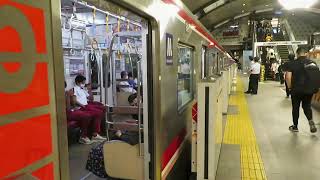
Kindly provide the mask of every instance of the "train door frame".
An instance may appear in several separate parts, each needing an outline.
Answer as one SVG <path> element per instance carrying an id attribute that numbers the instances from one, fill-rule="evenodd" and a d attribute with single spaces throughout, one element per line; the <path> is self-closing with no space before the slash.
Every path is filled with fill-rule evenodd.
<path id="1" fill-rule="evenodd" d="M 145 174 L 148 174 L 147 179 L 160 179 L 161 175 L 160 150 L 160 145 L 159 141 L 160 137 L 159 119 L 160 111 L 158 108 L 153 108 L 159 105 L 155 103 L 160 101 L 160 84 L 158 83 L 160 76 L 159 77 L 160 71 L 159 67 L 160 62 L 158 49 L 160 48 L 160 40 L 156 37 L 160 37 L 160 30 L 159 25 L 156 19 L 148 14 L 143 7 L 139 7 L 136 3 L 134 8 L 133 5 L 128 2 L 119 2 L 115 0 L 109 0 L 109 2 L 113 3 L 145 19 L 148 23 L 147 54 L 148 63 L 146 63 L 147 70 L 147 74 L 146 78 L 148 83 L 146 88 L 148 89 L 148 96 L 153 98 L 148 98 L 148 103 L 146 103 L 148 111 L 148 123 L 144 138 L 148 140 L 148 146 L 145 142 L 144 152 L 148 152 L 149 155 L 145 157 Z M 64 87 L 63 81 L 64 79 L 64 70 L 60 67 L 64 67 L 61 44 L 62 40 L 62 32 L 60 27 L 61 19 L 60 11 L 61 5 L 61 0 L 56 1 L 51 1 L 51 13 L 53 45 L 54 86 L 56 91 L 57 127 L 58 134 L 59 166 L 60 167 L 59 174 L 62 180 L 70 178 L 69 169 L 69 162 L 67 132 L 67 125 L 65 105 Z M 85 0 L 91 3 L 98 7 L 103 7 L 103 2 L 98 2 L 91 0 Z"/>
<path id="2" fill-rule="evenodd" d="M 53 72 L 56 97 L 56 111 L 58 137 L 58 142 L 59 170 L 60 180 L 70 179 L 69 168 L 69 158 L 68 150 L 67 127 L 66 110 L 65 99 L 64 86 L 61 82 L 65 80 L 64 73 L 64 68 L 63 54 L 63 50 L 61 47 L 62 41 L 61 18 L 61 11 L 60 13 L 61 5 L 61 0 L 56 1 L 51 1 L 51 18 L 52 26 L 51 25 L 52 30 L 53 58 L 54 74 Z"/>

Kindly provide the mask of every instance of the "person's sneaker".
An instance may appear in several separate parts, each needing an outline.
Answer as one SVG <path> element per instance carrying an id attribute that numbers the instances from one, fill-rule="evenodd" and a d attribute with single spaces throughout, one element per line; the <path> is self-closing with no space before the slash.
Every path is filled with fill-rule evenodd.
<path id="1" fill-rule="evenodd" d="M 120 138 L 122 134 L 123 133 L 119 130 L 117 130 L 117 133 L 116 131 L 115 135 Z"/>
<path id="2" fill-rule="evenodd" d="M 295 126 L 293 125 L 289 127 L 289 130 L 293 132 L 299 132 L 298 128 Z"/>
<path id="3" fill-rule="evenodd" d="M 97 135 L 92 137 L 92 141 L 103 141 L 108 139 L 101 136 L 98 134 Z"/>
<path id="4" fill-rule="evenodd" d="M 310 131 L 312 133 L 316 133 L 317 131 L 317 129 L 313 120 L 311 120 L 309 121 Z"/>
<path id="5" fill-rule="evenodd" d="M 250 91 L 246 91 L 245 94 L 250 94 L 251 92 Z"/>
<path id="6" fill-rule="evenodd" d="M 79 143 L 84 144 L 85 144 L 89 145 L 93 143 L 93 141 L 92 141 L 87 137 L 82 137 L 79 139 Z"/>

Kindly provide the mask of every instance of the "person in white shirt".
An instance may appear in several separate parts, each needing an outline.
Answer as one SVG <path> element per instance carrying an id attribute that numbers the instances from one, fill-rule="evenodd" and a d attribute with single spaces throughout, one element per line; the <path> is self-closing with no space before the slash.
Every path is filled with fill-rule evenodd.
<path id="1" fill-rule="evenodd" d="M 101 133 L 101 124 L 105 117 L 106 108 L 100 103 L 96 102 L 88 102 L 88 100 L 89 94 L 85 88 L 85 83 L 86 79 L 83 75 L 79 75 L 75 78 L 75 82 L 76 86 L 73 88 L 75 99 L 75 108 L 80 107 L 76 109 L 80 111 L 85 115 L 82 116 L 86 117 L 90 117 L 94 118 L 94 132 L 92 138 L 93 141 L 102 141 L 107 139 L 99 135 L 100 131 Z M 89 137 L 81 137 L 79 141 L 80 143 L 85 144 L 90 144 L 92 143 Z"/>
<path id="2" fill-rule="evenodd" d="M 275 59 L 275 52 L 273 48 L 270 48 L 267 53 L 267 57 L 269 60 L 274 59 Z"/>
<path id="3" fill-rule="evenodd" d="M 120 86 L 124 86 L 122 87 L 120 87 L 120 91 L 124 92 L 128 92 L 133 94 L 136 93 L 136 89 L 135 91 L 134 87 L 132 87 L 128 81 L 129 80 L 128 75 L 129 74 L 125 71 L 122 71 L 120 75 L 121 75 L 121 77 L 122 81 L 120 82 L 119 83 Z"/>
<path id="4" fill-rule="evenodd" d="M 246 93 L 251 93 L 252 89 L 252 84 L 249 80 L 248 87 L 248 91 L 247 89 Z M 251 56 L 249 56 L 250 64 L 250 68 L 254 62 L 253 57 Z"/>
<path id="5" fill-rule="evenodd" d="M 252 95 L 256 95 L 258 90 L 258 85 L 260 74 L 260 66 L 259 59 L 258 57 L 254 57 L 254 62 L 255 63 L 251 64 L 250 73 L 249 84 L 251 84 L 251 89 L 248 89 L 247 93 L 246 91 L 245 93 L 249 94 L 251 93 Z"/>

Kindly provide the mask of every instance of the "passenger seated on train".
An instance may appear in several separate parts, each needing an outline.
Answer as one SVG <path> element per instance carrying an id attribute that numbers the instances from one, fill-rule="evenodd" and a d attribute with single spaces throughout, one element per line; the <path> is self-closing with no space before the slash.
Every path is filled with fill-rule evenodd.
<path id="1" fill-rule="evenodd" d="M 85 88 L 86 84 L 85 83 L 86 79 L 84 76 L 80 75 L 79 75 L 75 78 L 75 82 L 76 86 L 74 88 L 74 94 L 76 97 L 76 104 L 81 107 L 88 110 L 95 111 L 96 111 L 104 115 L 105 115 L 106 110 L 105 106 L 101 103 L 99 102 L 89 101 L 90 94 L 88 92 Z"/>
<path id="2" fill-rule="evenodd" d="M 137 93 L 133 94 L 128 97 L 128 101 L 131 106 L 138 106 L 138 104 Z M 138 114 L 132 114 L 132 118 L 136 120 L 138 120 L 138 116 L 139 118 Z M 141 120 L 143 125 L 143 115 L 141 115 Z M 142 96 L 141 97 L 142 99 Z"/>
<path id="3" fill-rule="evenodd" d="M 119 82 L 119 86 L 120 85 L 125 87 L 120 87 L 120 91 L 132 93 L 136 93 L 136 90 L 131 86 L 130 85 L 128 81 L 129 77 L 128 78 L 128 73 L 126 71 L 122 71 L 120 75 L 121 75 L 121 82 Z"/>
<path id="4" fill-rule="evenodd" d="M 102 137 L 99 134 L 101 130 L 101 121 L 103 120 L 103 116 L 101 116 L 101 114 L 91 111 L 87 111 L 80 107 L 76 104 L 77 102 L 76 97 L 77 96 L 73 95 L 73 89 L 65 92 L 67 102 L 66 107 L 67 121 L 74 121 L 79 122 L 80 129 L 81 131 L 81 135 L 79 141 L 79 143 L 84 144 L 91 144 L 95 141 L 102 141 L 106 139 Z M 90 130 L 92 133 L 92 140 L 89 139 L 89 134 Z M 66 87 L 66 81 L 65 83 L 65 89 Z"/>
<path id="5" fill-rule="evenodd" d="M 136 77 L 133 77 L 133 72 L 129 72 L 128 75 L 128 82 L 130 86 L 136 90 L 137 85 L 137 81 Z"/>

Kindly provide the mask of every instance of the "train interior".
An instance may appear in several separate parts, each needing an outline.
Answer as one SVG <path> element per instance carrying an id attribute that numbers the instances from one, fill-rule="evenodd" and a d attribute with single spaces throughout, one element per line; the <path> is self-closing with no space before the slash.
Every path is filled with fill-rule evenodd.
<path id="1" fill-rule="evenodd" d="M 143 142 L 148 136 L 145 126 L 148 120 L 147 104 L 148 100 L 147 81 L 147 45 L 148 23 L 145 19 L 109 2 L 103 10 L 83 1 L 61 0 L 61 15 L 62 45 L 65 74 L 66 90 L 67 108 L 71 106 L 71 111 L 67 109 L 69 151 L 70 175 L 71 179 L 88 179 L 112 177 L 122 179 L 143 179 L 144 173 L 144 147 L 148 144 Z M 77 108 L 77 96 L 75 87 L 80 85 L 74 81 L 79 76 L 85 77 L 85 86 L 80 88 L 88 92 L 89 104 L 94 104 L 102 108 L 103 120 L 97 125 L 93 120 L 87 124 L 89 132 L 84 135 L 82 131 L 84 127 L 79 120 L 82 116 L 75 113 L 82 110 Z M 103 138 L 95 141 L 93 137 L 92 126 L 100 127 L 99 135 Z M 80 141 L 85 135 L 88 140 Z M 98 154 L 99 150 L 104 152 Z M 96 176 L 91 172 L 95 172 Z"/>

